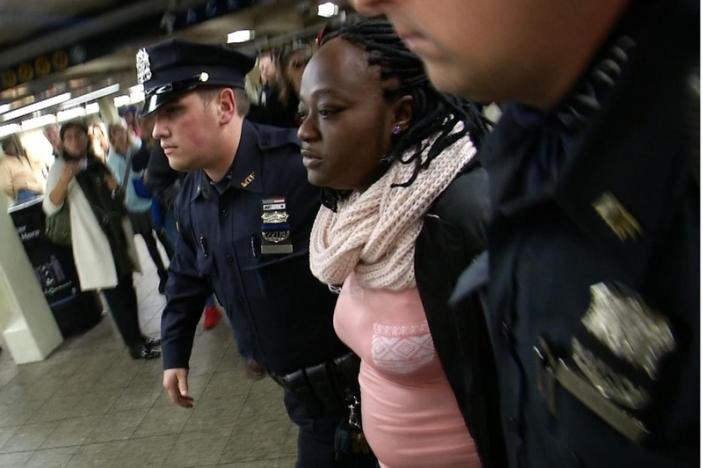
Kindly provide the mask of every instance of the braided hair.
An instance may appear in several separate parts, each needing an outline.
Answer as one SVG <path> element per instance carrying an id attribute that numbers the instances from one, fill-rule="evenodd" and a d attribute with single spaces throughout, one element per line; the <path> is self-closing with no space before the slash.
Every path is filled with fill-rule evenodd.
<path id="1" fill-rule="evenodd" d="M 337 29 L 324 33 L 319 40 L 321 45 L 337 37 L 341 38 L 365 50 L 369 66 L 379 66 L 384 98 L 389 99 L 405 95 L 412 96 L 412 118 L 407 129 L 393 139 L 390 151 L 381 161 L 381 168 L 384 172 L 396 160 L 403 164 L 415 164 L 415 170 L 408 181 L 394 186 L 406 187 L 412 184 L 421 170 L 427 168 L 432 160 L 457 141 L 468 134 L 476 146 L 488 131 L 487 121 L 482 117 L 477 106 L 471 102 L 439 92 L 429 81 L 422 62 L 418 56 L 408 50 L 391 25 L 384 17 L 362 19 L 356 22 L 343 25 Z M 422 153 L 426 148 L 422 142 L 437 134 L 426 158 L 422 160 Z M 459 122 L 463 122 L 463 130 L 453 133 L 453 129 Z"/>

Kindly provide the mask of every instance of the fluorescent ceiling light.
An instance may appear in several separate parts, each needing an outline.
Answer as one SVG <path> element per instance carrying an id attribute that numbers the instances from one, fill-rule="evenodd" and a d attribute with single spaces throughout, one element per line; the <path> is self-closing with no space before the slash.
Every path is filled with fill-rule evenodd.
<path id="1" fill-rule="evenodd" d="M 116 92 L 120 89 L 120 84 L 114 84 L 104 88 L 79 96 L 64 103 L 62 107 L 67 108 L 82 104 L 88 102 L 107 96 Z"/>
<path id="2" fill-rule="evenodd" d="M 54 106 L 69 100 L 72 95 L 69 93 L 65 93 L 53 97 L 6 113 L 2 115 L 3 121 L 7 121 L 49 107 Z"/>
<path id="3" fill-rule="evenodd" d="M 329 18 L 338 14 L 340 8 L 334 3 L 330 2 L 326 2 L 318 5 L 318 16 Z"/>
<path id="4" fill-rule="evenodd" d="M 100 109 L 99 110 L 99 105 L 96 101 L 95 103 L 88 104 L 85 108 L 86 111 L 85 116 L 94 114 L 99 113 Z"/>
<path id="5" fill-rule="evenodd" d="M 81 117 L 85 116 L 85 108 L 81 107 L 82 106 L 78 106 L 73 108 L 57 112 L 57 121 L 62 122 Z"/>
<path id="6" fill-rule="evenodd" d="M 130 95 L 121 95 L 114 98 L 114 105 L 118 108 L 142 102 L 145 100 L 145 95 L 143 89 L 140 91 L 137 86 L 130 88 Z"/>
<path id="7" fill-rule="evenodd" d="M 131 104 L 131 100 L 129 95 L 121 95 L 114 98 L 114 103 L 115 107 L 119 108 Z"/>
<path id="8" fill-rule="evenodd" d="M 131 104 L 134 104 L 145 101 L 145 95 L 142 91 L 141 93 L 132 93 L 130 94 L 130 98 Z"/>
<path id="9" fill-rule="evenodd" d="M 227 43 L 241 43 L 249 41 L 255 38 L 255 30 L 240 30 L 229 33 L 227 36 Z"/>
<path id="10" fill-rule="evenodd" d="M 21 122 L 22 131 L 26 131 L 42 127 L 51 124 L 56 123 L 57 119 L 54 114 L 48 114 L 35 118 L 26 120 Z"/>
<path id="11" fill-rule="evenodd" d="M 144 88 L 143 84 L 139 84 L 129 88 L 129 92 L 130 94 L 139 93 L 144 93 Z"/>
<path id="12" fill-rule="evenodd" d="M 8 124 L 10 125 L 0 126 L 0 138 L 2 138 L 19 132 L 20 130 L 20 125 L 18 124 Z"/>
<path id="13" fill-rule="evenodd" d="M 10 104 L 3 104 L 5 105 L 0 105 L 0 114 L 2 114 L 10 110 L 11 106 Z"/>

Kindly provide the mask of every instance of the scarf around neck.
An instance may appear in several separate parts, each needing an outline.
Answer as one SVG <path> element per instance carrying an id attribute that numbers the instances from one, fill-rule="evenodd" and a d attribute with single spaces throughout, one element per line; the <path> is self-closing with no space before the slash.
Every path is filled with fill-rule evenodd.
<path id="1" fill-rule="evenodd" d="M 476 149 L 468 136 L 464 136 L 442 151 L 426 168 L 421 170 L 413 183 L 407 187 L 395 186 L 411 179 L 415 165 L 394 161 L 385 174 L 365 191 L 361 192 L 356 191 L 344 200 L 339 201 L 335 212 L 323 206 L 318 213 L 312 229 L 310 244 L 310 264 L 312 273 L 321 281 L 330 285 L 341 285 L 351 273 L 355 272 L 362 286 L 377 289 L 401 290 L 415 287 L 414 257 L 415 243 L 423 225 L 423 217 L 432 204 L 476 153 Z M 424 162 L 437 135 L 424 141 L 421 158 Z M 404 160 L 414 152 L 413 147 L 399 159 Z"/>

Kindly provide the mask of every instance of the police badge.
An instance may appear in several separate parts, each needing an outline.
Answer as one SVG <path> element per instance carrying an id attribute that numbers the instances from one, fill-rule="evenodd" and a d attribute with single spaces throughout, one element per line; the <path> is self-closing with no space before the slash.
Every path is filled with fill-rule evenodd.
<path id="1" fill-rule="evenodd" d="M 591 301 L 589 308 L 581 321 L 587 330 L 616 356 L 637 368 L 643 369 L 652 380 L 657 379 L 660 363 L 664 357 L 675 349 L 676 343 L 668 319 L 648 306 L 637 293 L 621 285 L 613 285 L 598 283 L 590 287 Z"/>
<path id="2" fill-rule="evenodd" d="M 143 48 L 137 52 L 136 57 L 136 63 L 137 75 L 138 83 L 142 84 L 147 81 L 151 79 L 152 75 L 150 68 L 149 56 L 146 50 Z"/>
<path id="3" fill-rule="evenodd" d="M 579 400 L 620 433 L 636 443 L 640 443 L 648 437 L 649 431 L 640 418 L 656 396 L 656 381 L 660 375 L 662 363 L 677 347 L 675 337 L 667 317 L 649 306 L 637 292 L 618 282 L 602 283 L 590 285 L 590 304 L 580 321 L 584 328 L 571 336 L 571 357 L 576 367 L 572 368 L 564 364 L 552 372 L 557 380 Z"/>
<path id="4" fill-rule="evenodd" d="M 262 215 L 261 242 L 260 251 L 262 255 L 273 254 L 288 254 L 293 252 L 293 248 L 288 221 L 289 215 L 286 210 L 286 201 L 285 197 L 272 197 L 262 199 Z"/>

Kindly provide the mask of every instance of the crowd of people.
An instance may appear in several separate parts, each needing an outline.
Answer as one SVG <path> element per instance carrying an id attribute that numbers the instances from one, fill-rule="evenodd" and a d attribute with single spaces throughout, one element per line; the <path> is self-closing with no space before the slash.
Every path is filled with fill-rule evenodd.
<path id="1" fill-rule="evenodd" d="M 690 77 L 698 74 L 698 6 L 687 0 L 670 3 L 616 1 L 557 4 L 543 0 L 518 5 L 501 1 L 353 0 L 354 7 L 365 16 L 322 30 L 315 45 L 262 51 L 256 60 L 233 49 L 172 39 L 145 47 L 137 55 L 137 78 L 145 90 L 145 104 L 137 120 L 110 122 L 105 143 L 96 128 L 74 120 L 46 133 L 57 156 L 44 188 L 37 168 L 16 145 L 5 150 L 3 190 L 12 196 L 45 193 L 43 209 L 51 217 L 68 207 L 73 249 L 82 289 L 101 289 L 133 358 L 163 358 L 163 387 L 176 406 L 193 407 L 188 375 L 195 331 L 205 310 L 206 325 L 216 323 L 223 309 L 252 377 L 269 376 L 284 389 L 284 407 L 299 430 L 297 467 L 697 467 L 699 459 L 700 300 L 698 130 L 690 124 L 700 100 Z M 139 266 L 133 247 L 134 233 L 143 237 L 160 277 L 159 291 L 166 294 L 160 340 L 140 334 L 132 274 Z M 481 111 L 495 102 L 503 113 L 495 128 Z M 168 272 L 155 245 L 158 238 L 166 247 L 170 261 Z"/>
<path id="2" fill-rule="evenodd" d="M 42 130 L 51 150 L 51 158 L 42 158 L 25 150 L 19 138 L 12 136 L 2 141 L 4 157 L 0 161 L 0 188 L 11 201 L 22 203 L 43 195 L 43 207 L 47 217 L 47 225 L 63 226 L 63 239 L 48 237 L 52 241 L 71 250 L 82 291 L 101 290 L 120 335 L 134 359 L 154 359 L 160 356 L 160 339 L 143 335 L 139 327 L 137 299 L 132 277 L 133 272 L 141 270 L 133 239 L 137 233 L 142 237 L 160 278 L 157 290 L 163 295 L 168 273 L 157 244 L 156 235 L 169 258 L 173 255 L 172 244 L 164 234 L 163 225 L 153 223 L 152 211 L 158 215 L 158 202 L 145 186 L 143 170 L 133 169 L 134 156 L 149 157 L 146 140 L 140 138 L 137 131 L 128 128 L 124 118 L 106 125 L 98 120 L 92 122 L 70 121 L 60 125 L 52 124 Z"/>

